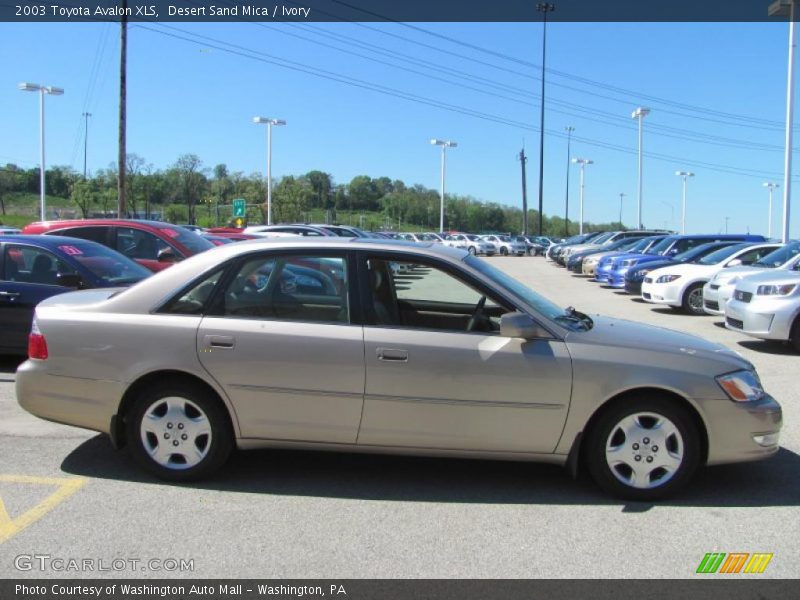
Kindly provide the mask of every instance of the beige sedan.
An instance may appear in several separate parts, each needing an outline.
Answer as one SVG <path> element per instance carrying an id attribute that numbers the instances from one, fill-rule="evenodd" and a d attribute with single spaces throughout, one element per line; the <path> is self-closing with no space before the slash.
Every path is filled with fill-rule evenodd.
<path id="1" fill-rule="evenodd" d="M 30 359 L 17 370 L 17 401 L 34 416 L 108 433 L 117 447 L 128 445 L 141 466 L 163 479 L 181 481 L 205 477 L 222 466 L 234 448 L 274 447 L 552 462 L 567 466 L 574 474 L 583 465 L 606 491 L 619 496 L 650 501 L 682 488 L 700 466 L 763 459 L 777 452 L 782 417 L 779 404 L 762 390 L 753 364 L 725 348 L 685 334 L 560 308 L 484 261 L 464 251 L 431 244 L 349 239 L 241 242 L 199 254 L 124 291 L 102 290 L 68 293 L 38 305 L 29 344 Z"/>

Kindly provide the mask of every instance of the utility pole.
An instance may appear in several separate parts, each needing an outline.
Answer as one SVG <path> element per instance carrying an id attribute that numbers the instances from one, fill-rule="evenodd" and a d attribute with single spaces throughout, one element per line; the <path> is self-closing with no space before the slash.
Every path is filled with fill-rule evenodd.
<path id="1" fill-rule="evenodd" d="M 527 157 L 525 156 L 524 147 L 520 150 L 519 159 L 521 163 L 522 183 L 522 199 L 523 221 L 523 235 L 527 236 L 529 228 L 528 225 L 527 192 L 526 185 L 526 165 Z"/>
<path id="2" fill-rule="evenodd" d="M 542 68 L 541 102 L 540 121 L 540 150 L 539 173 L 539 188 L 538 201 L 539 205 L 538 226 L 538 234 L 540 237 L 543 233 L 543 196 L 544 134 L 545 102 L 545 82 L 546 60 L 546 35 L 547 13 L 555 10 L 555 5 L 551 3 L 539 3 L 536 7 L 537 11 L 541 12 L 543 16 Z"/>
<path id="3" fill-rule="evenodd" d="M 627 195 L 623 193 L 619 193 L 620 199 L 620 206 L 619 219 L 619 223 L 620 229 L 623 229 L 622 216 L 623 202 L 623 198 Z"/>
<path id="4" fill-rule="evenodd" d="M 83 177 L 85 181 L 87 174 L 87 158 L 88 136 L 88 118 L 92 116 L 91 113 L 85 112 L 81 114 L 85 119 L 85 128 L 84 151 L 84 160 Z"/>
<path id="5" fill-rule="evenodd" d="M 120 39 L 120 84 L 119 107 L 118 150 L 118 218 L 125 218 L 127 212 L 126 208 L 125 187 L 126 161 L 126 93 L 127 43 L 127 19 L 125 15 L 127 11 L 127 0 L 122 0 L 123 9 L 120 24 L 121 28 Z"/>

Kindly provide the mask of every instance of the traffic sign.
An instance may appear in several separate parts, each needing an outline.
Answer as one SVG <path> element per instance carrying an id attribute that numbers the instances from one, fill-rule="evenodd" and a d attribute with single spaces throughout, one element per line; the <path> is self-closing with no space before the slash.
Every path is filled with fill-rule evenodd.
<path id="1" fill-rule="evenodd" d="M 233 207 L 233 217 L 245 217 L 246 203 L 245 199 L 235 199 L 232 201 Z"/>

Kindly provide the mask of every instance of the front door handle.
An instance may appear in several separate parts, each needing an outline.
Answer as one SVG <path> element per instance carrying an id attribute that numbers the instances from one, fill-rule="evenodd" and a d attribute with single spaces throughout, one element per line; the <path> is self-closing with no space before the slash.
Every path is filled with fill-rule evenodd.
<path id="1" fill-rule="evenodd" d="M 21 293 L 17 292 L 11 292 L 4 291 L 0 292 L 0 298 L 9 299 L 9 300 L 13 300 L 19 297 Z"/>
<path id="2" fill-rule="evenodd" d="M 222 349 L 233 349 L 235 345 L 235 338 L 231 336 L 206 335 L 204 339 L 205 345 L 206 347 Z"/>
<path id="3" fill-rule="evenodd" d="M 378 360 L 384 361 L 403 362 L 408 362 L 408 351 L 401 349 L 377 348 L 376 353 Z"/>

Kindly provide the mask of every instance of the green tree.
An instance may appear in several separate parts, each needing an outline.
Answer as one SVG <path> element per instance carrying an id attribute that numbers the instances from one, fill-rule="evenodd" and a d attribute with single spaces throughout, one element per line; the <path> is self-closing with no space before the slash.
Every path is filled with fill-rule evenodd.
<path id="1" fill-rule="evenodd" d="M 176 197 L 179 202 L 186 204 L 188 211 L 188 218 L 191 225 L 196 223 L 195 205 L 203 198 L 207 182 L 201 160 L 197 155 L 191 154 L 184 154 L 179 157 L 174 166 L 173 170 L 177 178 L 178 187 Z"/>

